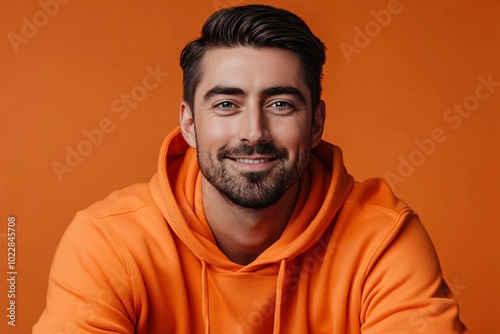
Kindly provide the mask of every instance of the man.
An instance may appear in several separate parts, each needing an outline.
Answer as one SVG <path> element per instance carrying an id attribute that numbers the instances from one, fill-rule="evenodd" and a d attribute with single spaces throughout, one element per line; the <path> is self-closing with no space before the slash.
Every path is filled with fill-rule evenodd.
<path id="1" fill-rule="evenodd" d="M 181 55 L 185 92 L 180 108 L 180 127 L 166 137 L 160 156 L 159 170 L 149 184 L 137 184 L 116 192 L 77 215 L 63 237 L 54 260 L 50 276 L 47 307 L 33 333 L 382 333 L 467 333 L 458 316 L 458 307 L 443 279 L 433 245 L 415 213 L 395 197 L 383 181 L 374 179 L 361 183 L 354 182 L 343 166 L 340 149 L 321 140 L 325 117 L 325 103 L 320 99 L 322 68 L 325 61 L 325 47 L 297 15 L 267 6 L 251 5 L 221 10 L 208 19 L 202 30 L 202 36 L 185 47 Z"/>

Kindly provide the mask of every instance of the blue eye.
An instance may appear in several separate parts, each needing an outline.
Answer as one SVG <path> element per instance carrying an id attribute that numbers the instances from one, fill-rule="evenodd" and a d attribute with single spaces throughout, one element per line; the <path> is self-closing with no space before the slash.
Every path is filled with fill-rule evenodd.
<path id="1" fill-rule="evenodd" d="M 289 103 L 282 101 L 277 101 L 279 102 L 275 102 L 274 105 L 278 108 L 285 108 L 290 106 Z"/>
<path id="2" fill-rule="evenodd" d="M 225 101 L 220 103 L 216 106 L 222 109 L 229 109 L 234 108 L 234 104 L 230 102 Z"/>
<path id="3" fill-rule="evenodd" d="M 287 115 L 292 113 L 297 110 L 297 109 L 294 104 L 289 102 L 283 101 L 276 101 L 269 105 L 268 110 L 277 114 Z"/>

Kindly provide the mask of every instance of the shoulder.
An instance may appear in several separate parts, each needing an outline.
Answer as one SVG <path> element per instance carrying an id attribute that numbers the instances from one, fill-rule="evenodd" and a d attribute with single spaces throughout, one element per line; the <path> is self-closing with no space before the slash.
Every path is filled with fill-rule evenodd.
<path id="1" fill-rule="evenodd" d="M 410 261 L 410 265 L 421 262 L 426 262 L 426 267 L 436 274 L 440 270 L 434 248 L 428 234 L 416 213 L 404 202 L 395 196 L 389 185 L 383 179 L 370 179 L 361 183 L 355 183 L 352 191 L 346 200 L 338 218 L 334 231 L 338 243 L 350 245 L 362 251 L 356 254 L 366 276 L 374 265 L 382 260 L 390 266 L 403 268 L 402 262 Z"/>
<path id="2" fill-rule="evenodd" d="M 170 238 L 171 233 L 164 217 L 151 196 L 149 183 L 138 183 L 114 192 L 105 198 L 78 212 L 68 228 L 65 234 L 72 232 L 88 243 L 104 242 L 110 244 L 126 258 L 130 260 L 139 256 L 158 243 L 163 243 Z"/>
<path id="3" fill-rule="evenodd" d="M 390 215 L 392 214 L 396 214 L 402 210 L 409 209 L 405 202 L 398 198 L 393 192 L 389 185 L 383 179 L 377 178 L 372 178 L 362 182 L 355 182 L 351 192 L 346 200 L 346 204 L 351 205 L 356 205 L 368 209 L 383 211 Z"/>
<path id="4" fill-rule="evenodd" d="M 454 326 L 456 331 L 465 329 L 458 319 L 456 303 L 442 277 L 442 272 L 436 251 L 428 234 L 416 213 L 394 194 L 387 183 L 380 179 L 370 179 L 361 183 L 356 183 L 343 208 L 343 218 L 338 220 L 342 236 L 339 240 L 338 249 L 343 249 L 345 258 L 350 256 L 356 260 L 356 284 L 362 311 L 360 318 L 366 331 L 381 333 L 397 328 L 403 331 L 407 329 L 413 332 L 419 320 L 431 317 L 437 321 L 425 325 L 420 331 L 442 333 Z"/>
<path id="5" fill-rule="evenodd" d="M 412 210 L 403 200 L 396 197 L 389 185 L 383 179 L 373 178 L 360 183 L 355 182 L 351 192 L 344 203 L 339 216 L 339 221 L 346 229 L 355 231 L 356 235 L 368 235 L 372 237 L 384 237 L 387 233 L 402 226 L 406 220 L 417 215 Z"/>
<path id="6" fill-rule="evenodd" d="M 435 253 L 431 241 L 417 214 L 404 202 L 395 196 L 389 185 L 383 179 L 370 179 L 361 183 L 356 182 L 350 194 L 346 200 L 339 214 L 334 230 L 334 234 L 338 243 L 352 245 L 364 251 L 357 255 L 363 258 L 363 266 L 368 270 L 374 263 L 381 256 L 389 249 L 393 250 L 398 249 L 396 256 L 401 260 L 406 256 L 417 254 L 424 252 L 434 259 Z"/>
<path id="7" fill-rule="evenodd" d="M 115 216 L 125 216 L 141 210 L 142 209 L 154 206 L 154 202 L 151 196 L 148 183 L 136 183 L 119 190 L 113 192 L 103 199 L 96 202 L 82 211 L 93 215 L 98 218 L 105 218 Z"/>
<path id="8" fill-rule="evenodd" d="M 98 227 L 106 229 L 125 238 L 130 234 L 137 236 L 144 234 L 155 233 L 155 228 L 165 227 L 165 220 L 152 197 L 149 183 L 138 183 L 113 192 L 105 198 L 95 203 L 78 213 L 77 216 L 84 216 L 91 220 L 93 224 L 98 225 Z"/>

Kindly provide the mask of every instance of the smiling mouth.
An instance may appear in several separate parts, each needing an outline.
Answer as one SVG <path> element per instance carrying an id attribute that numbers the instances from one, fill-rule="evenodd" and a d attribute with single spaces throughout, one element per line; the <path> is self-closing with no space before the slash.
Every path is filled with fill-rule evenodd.
<path id="1" fill-rule="evenodd" d="M 250 164 L 254 164 L 263 163 L 271 161 L 271 159 L 250 159 L 244 158 L 246 159 L 233 159 L 238 162 Z"/>

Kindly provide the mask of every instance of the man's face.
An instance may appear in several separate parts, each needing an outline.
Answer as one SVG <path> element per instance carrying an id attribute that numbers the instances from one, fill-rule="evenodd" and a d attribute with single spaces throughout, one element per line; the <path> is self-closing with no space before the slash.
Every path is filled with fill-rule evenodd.
<path id="1" fill-rule="evenodd" d="M 320 103 L 319 111 L 314 117 L 311 108 L 310 92 L 303 79 L 299 57 L 291 52 L 275 48 L 264 48 L 236 47 L 234 48 L 219 48 L 207 51 L 202 62 L 202 78 L 195 92 L 194 107 L 194 121 L 185 102 L 181 107 L 181 124 L 184 133 L 191 133 L 190 144 L 196 147 L 199 164 L 204 178 L 228 200 L 245 208 L 262 209 L 270 206 L 278 201 L 290 187 L 298 181 L 308 166 L 311 148 L 319 142 L 323 127 L 324 105 Z"/>

